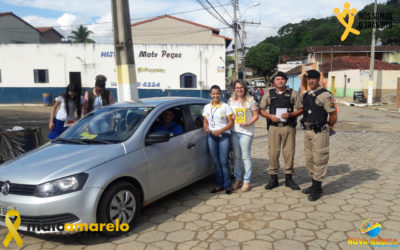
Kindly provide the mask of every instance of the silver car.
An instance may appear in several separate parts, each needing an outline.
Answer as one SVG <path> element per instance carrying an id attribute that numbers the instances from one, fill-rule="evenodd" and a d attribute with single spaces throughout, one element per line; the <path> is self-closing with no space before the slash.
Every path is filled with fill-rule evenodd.
<path id="1" fill-rule="evenodd" d="M 134 220 L 142 207 L 170 193 L 205 177 L 214 171 L 208 151 L 206 134 L 202 131 L 202 110 L 208 100 L 197 98 L 176 98 L 150 98 L 130 103 L 121 103 L 105 107 L 89 114 L 75 124 L 55 140 L 4 164 L 0 165 L 0 225 L 4 226 L 5 216 L 8 210 L 15 209 L 20 213 L 22 222 L 18 230 L 27 230 L 28 224 L 103 223 L 115 223 L 117 217 L 121 223 L 128 223 L 132 229 Z M 182 129 L 181 134 L 173 135 L 167 131 L 154 131 L 161 122 L 161 114 L 168 109 L 174 111 L 174 120 Z"/>

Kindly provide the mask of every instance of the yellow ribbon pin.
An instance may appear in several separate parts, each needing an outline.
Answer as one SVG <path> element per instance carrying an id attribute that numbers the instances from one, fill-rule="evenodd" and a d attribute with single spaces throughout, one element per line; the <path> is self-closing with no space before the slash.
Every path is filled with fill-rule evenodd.
<path id="1" fill-rule="evenodd" d="M 8 211 L 5 218 L 5 222 L 7 227 L 9 231 L 3 242 L 4 246 L 7 248 L 12 239 L 14 238 L 14 239 L 20 248 L 23 243 L 22 239 L 18 233 L 17 230 L 21 223 L 21 219 L 20 215 L 17 210 L 11 210 L 9 211 Z M 9 217 L 12 217 L 10 216 L 15 216 L 17 217 L 13 225 Z"/>

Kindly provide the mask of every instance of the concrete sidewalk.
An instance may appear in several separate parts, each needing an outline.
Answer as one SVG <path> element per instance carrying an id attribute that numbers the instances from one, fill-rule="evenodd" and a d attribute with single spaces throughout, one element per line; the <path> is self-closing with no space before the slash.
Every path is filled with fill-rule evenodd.
<path id="1" fill-rule="evenodd" d="M 367 219 L 382 224 L 382 229 L 379 238 L 400 240 L 400 195 L 399 191 L 400 171 L 400 114 L 356 107 L 339 106 L 339 120 L 336 127 L 337 135 L 331 137 L 329 166 L 326 179 L 323 185 L 324 190 L 323 197 L 315 202 L 309 202 L 306 195 L 285 187 L 283 173 L 279 174 L 281 186 L 271 191 L 263 189 L 267 181 L 268 152 L 267 135 L 264 118 L 257 122 L 252 155 L 254 164 L 253 179 L 253 189 L 245 194 L 237 191 L 231 195 L 208 193 L 215 185 L 214 177 L 210 177 L 164 198 L 144 209 L 132 233 L 118 238 L 108 238 L 98 234 L 79 234 L 68 236 L 42 236 L 23 234 L 23 249 L 197 249 L 356 249 L 361 247 L 348 245 L 348 238 L 365 238 L 360 232 L 361 224 Z M 294 180 L 303 188 L 309 187 L 311 181 L 307 173 L 305 165 L 303 139 L 303 130 L 297 129 L 297 141 Z M 8 233 L 7 228 L 0 228 L 0 240 Z M 14 240 L 7 249 L 17 249 Z M 371 249 L 370 245 L 364 245 L 361 249 Z"/>

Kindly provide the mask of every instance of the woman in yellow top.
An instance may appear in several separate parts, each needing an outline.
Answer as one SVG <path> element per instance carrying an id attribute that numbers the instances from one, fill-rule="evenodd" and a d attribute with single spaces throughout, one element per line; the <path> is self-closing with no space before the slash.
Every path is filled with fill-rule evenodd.
<path id="1" fill-rule="evenodd" d="M 228 102 L 234 113 L 235 122 L 232 131 L 232 139 L 234 155 L 234 173 L 235 179 L 232 186 L 234 190 L 239 188 L 242 180 L 242 160 L 243 158 L 245 172 L 243 177 L 244 183 L 241 189 L 244 192 L 249 191 L 251 187 L 252 161 L 251 156 L 251 146 L 254 134 L 254 123 L 259 119 L 259 108 L 257 103 L 251 95 L 249 94 L 247 86 L 239 80 L 234 81 L 234 91 L 232 96 Z"/>

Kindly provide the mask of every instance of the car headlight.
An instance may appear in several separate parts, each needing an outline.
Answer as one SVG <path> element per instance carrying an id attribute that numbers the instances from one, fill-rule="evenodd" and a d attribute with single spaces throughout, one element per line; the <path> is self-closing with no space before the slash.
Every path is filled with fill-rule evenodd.
<path id="1" fill-rule="evenodd" d="M 75 175 L 66 177 L 45 183 L 38 185 L 37 186 L 34 192 L 34 196 L 41 197 L 49 197 L 68 193 L 81 190 L 86 182 L 87 178 L 88 178 L 88 174 L 84 173 L 82 173 Z"/>

